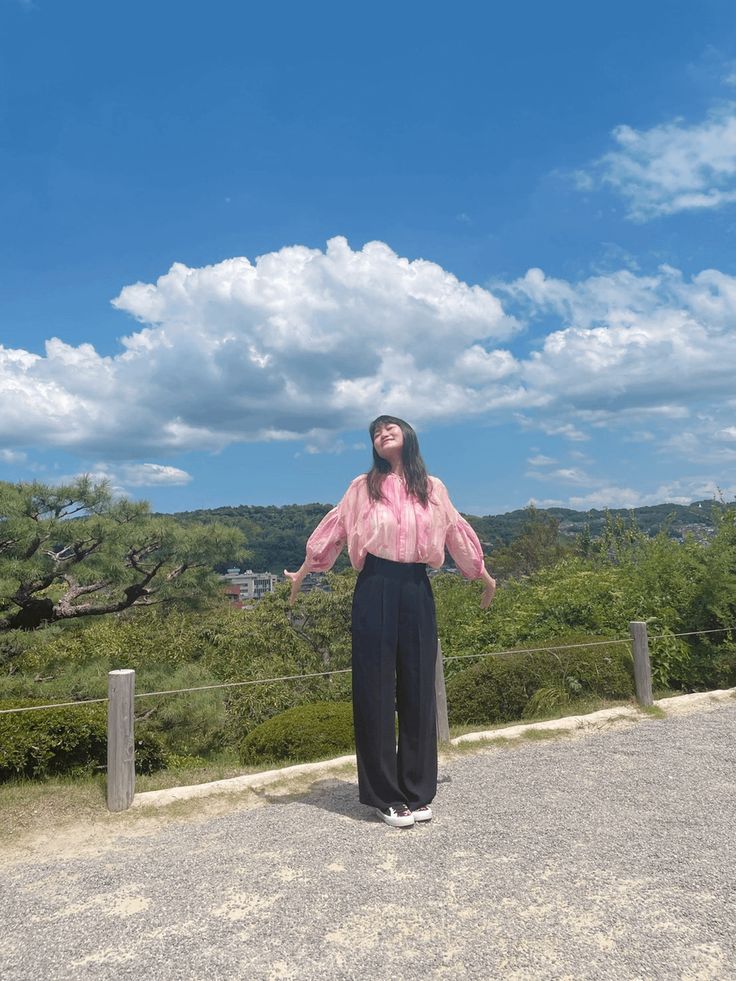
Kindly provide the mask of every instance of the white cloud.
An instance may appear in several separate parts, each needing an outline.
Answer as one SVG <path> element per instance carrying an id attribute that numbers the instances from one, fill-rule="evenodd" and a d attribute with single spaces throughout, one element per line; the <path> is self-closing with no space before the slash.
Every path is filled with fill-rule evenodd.
<path id="1" fill-rule="evenodd" d="M 587 473 L 579 468 L 570 467 L 568 468 L 558 468 L 553 470 L 537 471 L 531 470 L 526 472 L 525 476 L 546 481 L 572 484 L 582 486 L 589 486 L 597 481 Z"/>
<path id="2" fill-rule="evenodd" d="M 590 439 L 589 435 L 583 432 L 571 423 L 558 421 L 547 418 L 537 418 L 528 416 L 519 412 L 515 412 L 514 417 L 522 429 L 534 429 L 541 430 L 548 435 L 559 436 L 575 441 L 584 441 Z M 554 401 L 554 396 L 550 395 L 547 399 L 548 403 Z"/>
<path id="3" fill-rule="evenodd" d="M 694 500 L 710 499 L 722 492 L 728 497 L 733 497 L 736 492 L 736 483 L 724 489 L 713 479 L 691 478 L 662 483 L 655 490 L 647 492 L 611 484 L 602 484 L 588 494 L 570 497 L 568 506 L 582 510 L 590 508 L 632 508 L 664 503 L 689 504 Z"/>
<path id="4" fill-rule="evenodd" d="M 687 281 L 677 269 L 662 265 L 656 275 L 638 276 L 626 270 L 573 283 L 546 277 L 540 269 L 531 269 L 522 277 L 506 285 L 497 284 L 497 291 L 508 296 L 532 320 L 552 315 L 566 325 L 545 335 L 540 350 L 534 351 L 520 366 L 519 375 L 527 390 L 552 396 L 555 403 L 574 407 L 576 419 L 591 424 L 610 424 L 613 415 L 622 422 L 627 411 L 636 418 L 676 419 L 688 415 L 690 402 L 703 398 L 710 400 L 731 395 L 736 367 L 736 335 L 731 327 L 736 316 L 736 278 L 714 270 L 706 270 Z M 546 422 L 545 431 L 550 432 L 554 422 Z"/>
<path id="5" fill-rule="evenodd" d="M 183 471 L 141 461 L 176 451 L 220 449 L 233 442 L 302 440 L 306 453 L 350 450 L 340 437 L 383 411 L 407 417 L 420 429 L 437 422 L 516 420 L 523 429 L 540 431 L 574 444 L 589 441 L 595 429 L 618 427 L 627 438 L 656 442 L 657 451 L 690 454 L 692 449 L 675 440 L 686 424 L 697 436 L 700 451 L 709 442 L 729 443 L 722 434 L 734 423 L 729 405 L 736 373 L 736 278 L 711 268 L 688 279 L 668 265 L 647 276 L 626 269 L 573 282 L 532 269 L 518 279 L 486 289 L 465 284 L 433 262 L 401 258 L 380 242 L 354 252 L 344 239 L 332 239 L 325 251 L 294 246 L 250 261 L 241 257 L 196 270 L 177 264 L 154 284 L 135 284 L 122 290 L 114 305 L 142 321 L 115 356 L 102 357 L 89 343 L 74 347 L 52 337 L 43 356 L 0 347 L 0 439 L 13 446 L 53 446 L 117 465 L 116 478 L 132 487 L 184 481 Z M 526 324 L 536 346 L 525 358 L 507 349 Z"/>
<path id="6" fill-rule="evenodd" d="M 736 482 L 725 487 L 715 479 L 694 477 L 674 480 L 660 483 L 654 490 L 646 491 L 601 480 L 596 482 L 596 486 L 586 493 L 572 495 L 566 499 L 555 498 L 533 499 L 539 507 L 563 506 L 576 510 L 615 508 L 633 508 L 668 503 L 687 505 L 693 501 L 723 497 L 728 500 L 736 497 Z"/>
<path id="7" fill-rule="evenodd" d="M 309 433 L 365 426 L 366 420 L 382 411 L 400 412 L 417 420 L 456 418 L 525 397 L 519 386 L 504 381 L 516 368 L 509 352 L 491 350 L 520 328 L 489 290 L 465 284 L 433 262 L 403 259 L 382 243 L 373 242 L 354 252 L 343 238 L 335 238 L 323 251 L 296 246 L 250 260 L 240 257 L 195 270 L 178 263 L 154 284 L 139 283 L 123 289 L 113 305 L 141 320 L 142 328 L 122 339 L 123 351 L 114 357 L 101 357 L 89 343 L 74 347 L 54 338 L 47 342 L 45 357 L 0 348 L 0 437 L 12 435 L 12 440 L 129 458 L 182 449 L 219 449 L 235 441 L 309 438 Z"/>
<path id="8" fill-rule="evenodd" d="M 628 125 L 620 125 L 611 132 L 616 147 L 593 163 L 589 169 L 577 172 L 574 177 L 579 189 L 587 191 L 599 186 L 610 187 L 625 199 L 630 219 L 641 221 L 689 210 L 713 209 L 736 201 L 736 103 L 730 102 L 712 109 L 703 121 L 688 124 L 682 118 L 656 125 L 647 130 L 638 130 Z"/>
<path id="9" fill-rule="evenodd" d="M 27 455 L 23 452 L 7 449 L 0 449 L 0 462 L 7 464 L 16 464 L 25 463 L 27 459 Z"/>
<path id="10" fill-rule="evenodd" d="M 554 458 L 541 454 L 536 454 L 536 455 L 528 458 L 527 461 L 531 466 L 543 466 L 552 465 L 558 462 Z"/>
<path id="11" fill-rule="evenodd" d="M 128 464 L 116 468 L 120 479 L 126 486 L 162 486 L 185 485 L 193 479 L 188 472 L 172 466 L 148 463 Z"/>
<path id="12" fill-rule="evenodd" d="M 172 466 L 149 463 L 113 463 L 101 461 L 75 474 L 61 474 L 53 478 L 52 483 L 65 483 L 84 475 L 96 482 L 107 481 L 114 496 L 127 496 L 131 488 L 187 485 L 192 479 L 191 475 L 185 471 Z"/>

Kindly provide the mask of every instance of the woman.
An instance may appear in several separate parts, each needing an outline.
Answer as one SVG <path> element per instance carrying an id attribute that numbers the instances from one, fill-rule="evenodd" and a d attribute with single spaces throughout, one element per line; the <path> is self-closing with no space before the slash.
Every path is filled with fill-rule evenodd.
<path id="1" fill-rule="evenodd" d="M 437 748 L 435 706 L 435 674 L 437 643 L 435 605 L 425 566 L 441 567 L 446 546 L 465 578 L 484 580 L 481 608 L 489 607 L 497 585 L 485 567 L 482 548 L 474 530 L 453 507 L 443 482 L 427 474 L 414 429 L 402 419 L 382 414 L 369 425 L 374 455 L 372 470 L 354 479 L 339 504 L 324 517 L 307 541 L 305 560 L 298 572 L 284 572 L 292 583 L 290 602 L 294 603 L 306 573 L 329 570 L 347 542 L 351 563 L 359 572 L 352 603 L 352 691 L 360 802 L 374 807 L 381 818 L 392 827 L 406 827 L 432 818 L 430 804 L 437 790 Z M 395 742 L 395 709 L 399 720 L 398 755 Z"/>

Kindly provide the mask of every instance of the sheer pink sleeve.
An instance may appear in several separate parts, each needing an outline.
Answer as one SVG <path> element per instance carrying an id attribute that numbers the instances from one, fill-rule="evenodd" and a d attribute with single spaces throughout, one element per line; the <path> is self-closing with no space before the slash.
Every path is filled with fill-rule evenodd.
<path id="1" fill-rule="evenodd" d="M 445 513 L 447 524 L 445 543 L 446 547 L 463 576 L 468 579 L 477 579 L 482 576 L 485 565 L 482 547 L 477 535 L 472 526 L 460 514 L 451 503 L 445 484 L 433 477 Z"/>
<path id="2" fill-rule="evenodd" d="M 353 481 L 338 505 L 328 512 L 313 531 L 306 544 L 306 565 L 308 571 L 322 572 L 327 571 L 332 567 L 347 541 L 347 527 L 350 508 L 356 492 L 356 481 Z"/>

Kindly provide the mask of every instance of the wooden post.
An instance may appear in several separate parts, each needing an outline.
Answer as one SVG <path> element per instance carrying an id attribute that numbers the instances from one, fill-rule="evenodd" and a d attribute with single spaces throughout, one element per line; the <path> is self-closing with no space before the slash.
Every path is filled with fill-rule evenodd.
<path id="1" fill-rule="evenodd" d="M 648 645 L 647 624 L 642 621 L 630 621 L 629 626 L 632 639 L 632 648 L 634 667 L 635 688 L 637 700 L 642 706 L 649 706 L 653 705 L 652 689 L 651 668 Z"/>
<path id="2" fill-rule="evenodd" d="M 435 680 L 436 708 L 437 738 L 439 743 L 445 743 L 449 742 L 450 737 L 443 661 L 440 641 L 438 637 Z"/>
<path id="3" fill-rule="evenodd" d="M 134 705 L 135 671 L 130 669 L 112 670 L 108 675 L 108 726 L 107 781 L 107 804 L 110 811 L 121 811 L 130 807 L 134 796 L 135 782 L 134 741 Z"/>

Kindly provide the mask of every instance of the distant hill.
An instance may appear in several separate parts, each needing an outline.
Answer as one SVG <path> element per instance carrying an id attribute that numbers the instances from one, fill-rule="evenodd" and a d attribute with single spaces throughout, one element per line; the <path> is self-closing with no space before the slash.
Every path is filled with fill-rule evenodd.
<path id="1" fill-rule="evenodd" d="M 217 521 L 236 526 L 246 534 L 249 554 L 236 562 L 241 568 L 272 572 L 281 576 L 284 568 L 296 570 L 303 560 L 305 543 L 315 526 L 333 505 L 312 503 L 302 505 L 270 506 L 242 505 L 176 513 L 172 516 L 182 521 L 211 522 Z M 682 540 L 689 531 L 699 540 L 706 540 L 714 530 L 713 511 L 724 507 L 723 503 L 711 499 L 695 501 L 688 505 L 667 503 L 630 509 L 608 509 L 613 517 L 620 515 L 628 524 L 633 516 L 640 529 L 653 536 L 664 528 L 669 536 Z M 528 513 L 528 509 L 518 509 L 501 515 L 465 516 L 476 531 L 487 553 L 491 553 L 496 546 L 508 544 L 517 536 Z M 557 507 L 537 509 L 540 514 L 550 514 L 558 519 L 561 538 L 566 541 L 574 540 L 587 524 L 593 537 L 600 533 L 605 523 L 605 510 L 593 509 L 582 511 Z M 344 551 L 335 565 L 335 572 L 350 566 Z"/>
<path id="2" fill-rule="evenodd" d="M 640 529 L 653 537 L 664 528 L 670 537 L 682 540 L 689 531 L 700 540 L 707 539 L 714 530 L 713 510 L 725 507 L 721 502 L 710 499 L 692 502 L 688 505 L 670 503 L 632 508 L 611 508 L 607 510 L 612 517 L 620 516 L 628 524 L 633 518 Z M 527 509 L 518 509 L 501 515 L 492 515 L 480 517 L 465 515 L 483 542 L 493 547 L 498 544 L 509 544 L 518 534 L 527 514 Z M 539 514 L 549 514 L 558 519 L 560 536 L 565 540 L 574 539 L 587 525 L 593 538 L 601 532 L 605 524 L 606 509 L 592 509 L 581 511 L 559 507 L 537 508 Z"/>

